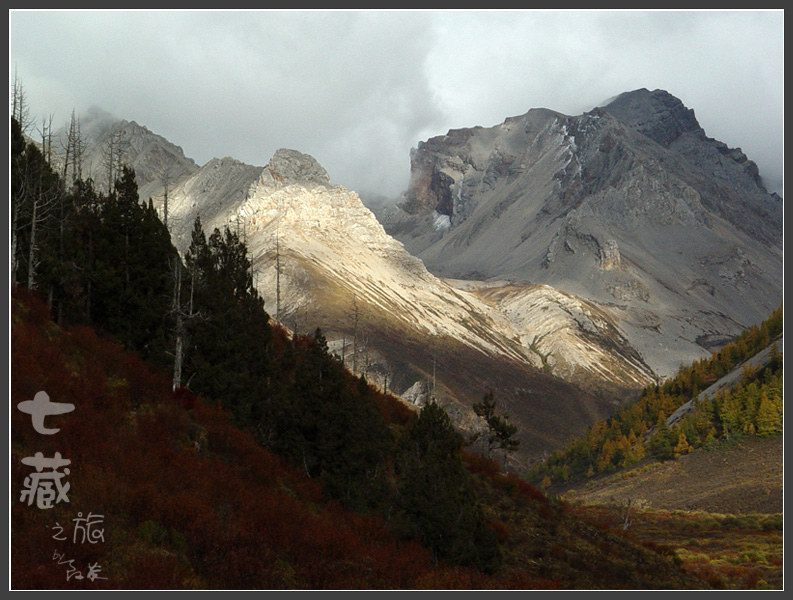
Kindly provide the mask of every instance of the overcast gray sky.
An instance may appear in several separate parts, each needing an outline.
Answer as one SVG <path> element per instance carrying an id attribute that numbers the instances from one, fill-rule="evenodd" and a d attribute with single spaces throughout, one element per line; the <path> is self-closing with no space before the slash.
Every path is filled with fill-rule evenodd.
<path id="1" fill-rule="evenodd" d="M 637 88 L 666 89 L 692 108 L 708 135 L 742 148 L 757 164 L 769 190 L 782 191 L 783 78 L 783 12 L 573 12 L 569 11 L 285 12 L 11 12 L 11 67 L 16 66 L 35 115 L 54 113 L 56 123 L 65 123 L 73 106 L 80 112 L 95 104 L 119 117 L 139 122 L 184 148 L 185 153 L 201 165 L 212 157 L 230 156 L 262 166 L 279 146 L 313 154 L 328 170 L 332 180 L 355 190 L 395 195 L 405 188 L 409 175 L 409 151 L 417 142 L 452 128 L 495 124 L 537 106 L 576 115 L 619 93 Z"/>

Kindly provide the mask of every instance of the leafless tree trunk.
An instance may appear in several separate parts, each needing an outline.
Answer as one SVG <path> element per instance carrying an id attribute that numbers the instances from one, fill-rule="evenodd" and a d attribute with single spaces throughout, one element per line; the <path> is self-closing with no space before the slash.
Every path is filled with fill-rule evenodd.
<path id="1" fill-rule="evenodd" d="M 116 140 L 115 135 L 112 133 L 106 141 L 102 153 L 103 166 L 106 174 L 108 194 L 112 193 L 114 186 L 114 177 L 115 157 L 116 147 L 115 149 Z"/>
<path id="2" fill-rule="evenodd" d="M 357 375 L 358 367 L 357 361 L 358 359 L 358 329 L 360 314 L 356 296 L 353 296 L 352 316 L 353 324 L 353 340 L 352 373 Z"/>
<path id="3" fill-rule="evenodd" d="M 123 131 L 120 129 L 114 129 L 105 142 L 102 155 L 102 163 L 106 174 L 108 185 L 108 193 L 115 192 L 115 181 L 118 177 L 121 171 L 123 165 L 122 161 L 128 145 L 123 141 Z"/>
<path id="4" fill-rule="evenodd" d="M 72 151 L 72 142 L 74 134 L 74 111 L 73 111 L 69 129 L 64 150 L 64 157 L 62 177 L 66 184 L 69 165 L 73 158 L 71 153 Z"/>
<path id="5" fill-rule="evenodd" d="M 27 176 L 22 178 L 20 189 L 16 197 L 12 198 L 13 208 L 12 212 L 11 233 L 11 278 L 12 286 L 16 286 L 17 282 L 18 260 L 17 256 L 18 252 L 18 232 L 20 228 L 19 219 L 20 206 L 25 198 L 29 184 Z"/>
<path id="6" fill-rule="evenodd" d="M 164 187 L 163 206 L 163 223 L 166 229 L 170 232 L 169 223 L 169 201 L 168 197 L 169 191 L 169 186 L 170 182 L 168 178 L 166 178 L 163 183 Z"/>
<path id="7" fill-rule="evenodd" d="M 30 290 L 35 289 L 36 285 L 36 270 L 39 264 L 38 247 L 37 236 L 39 232 L 39 225 L 44 222 L 57 196 L 46 194 L 41 188 L 41 182 L 39 182 L 39 189 L 37 194 L 33 196 L 30 240 L 28 258 L 28 280 L 27 285 Z"/>
<path id="8" fill-rule="evenodd" d="M 370 364 L 369 357 L 369 340 L 368 335 L 364 334 L 362 335 L 363 349 L 363 364 L 364 362 L 363 371 L 364 377 L 367 377 Z"/>
<path id="9" fill-rule="evenodd" d="M 27 287 L 31 290 L 35 289 L 35 270 L 38 264 L 36 240 L 37 226 L 39 218 L 39 213 L 40 195 L 36 195 L 33 200 L 32 210 L 31 231 L 29 243 L 28 266 L 28 276 Z"/>
<path id="10" fill-rule="evenodd" d="M 182 316 L 181 303 L 181 267 L 179 258 L 176 256 L 175 265 L 175 281 L 174 290 L 173 307 L 176 317 L 176 333 L 173 381 L 173 389 L 174 391 L 181 386 L 183 359 L 183 346 L 184 324 Z"/>
<path id="11" fill-rule="evenodd" d="M 157 177 L 163 189 L 163 202 L 162 221 L 166 228 L 170 231 L 170 220 L 169 197 L 171 186 L 174 178 L 171 165 L 165 164 L 157 169 Z"/>
<path id="12" fill-rule="evenodd" d="M 25 157 L 18 157 L 17 160 L 21 162 L 18 165 L 21 175 L 17 192 L 11 199 L 12 203 L 11 222 L 11 278 L 12 286 L 16 286 L 18 282 L 17 277 L 19 262 L 19 233 L 22 229 L 24 224 L 20 223 L 21 208 L 32 196 L 31 190 L 32 183 L 29 165 Z"/>
<path id="13" fill-rule="evenodd" d="M 66 184 L 70 183 L 82 178 L 82 161 L 86 148 L 85 142 L 82 138 L 79 119 L 76 115 L 74 110 L 72 110 L 66 141 L 63 147 L 64 153 L 64 160 L 62 172 L 62 178 Z M 68 172 L 71 166 L 71 173 Z"/>
<path id="14" fill-rule="evenodd" d="M 627 530 L 630 526 L 632 521 L 631 520 L 631 510 L 633 503 L 633 499 L 628 499 L 624 505 L 623 520 L 623 524 L 622 526 L 623 530 Z"/>
<path id="15" fill-rule="evenodd" d="M 193 304 L 195 285 L 195 273 L 191 273 L 190 297 L 189 295 L 188 309 L 186 313 L 182 310 L 181 299 L 182 273 L 181 262 L 178 256 L 176 257 L 173 308 L 176 317 L 175 336 L 174 368 L 173 377 L 173 391 L 181 387 L 184 358 L 184 350 L 186 334 L 186 323 L 196 316 L 193 311 Z"/>
<path id="16" fill-rule="evenodd" d="M 39 131 L 42 140 L 41 145 L 42 149 L 42 153 L 48 164 L 52 165 L 52 127 L 53 115 L 50 114 L 49 118 L 42 119 L 42 125 Z"/>
<path id="17" fill-rule="evenodd" d="M 15 66 L 12 94 L 12 115 L 19 124 L 23 134 L 30 128 L 32 120 L 29 114 L 29 106 L 28 108 L 26 93 L 20 79 Z"/>
<path id="18" fill-rule="evenodd" d="M 280 305 L 281 301 L 280 288 L 280 276 L 281 272 L 280 261 L 280 214 L 279 212 L 278 221 L 276 224 L 276 255 L 275 259 L 276 273 L 276 320 L 279 320 L 280 316 Z"/>
<path id="19" fill-rule="evenodd" d="M 82 180 L 82 164 L 86 149 L 86 143 L 82 136 L 81 130 L 80 120 L 78 116 L 76 124 L 76 130 L 75 143 L 73 148 L 74 156 L 74 160 L 76 171 L 76 177 L 78 180 Z"/>

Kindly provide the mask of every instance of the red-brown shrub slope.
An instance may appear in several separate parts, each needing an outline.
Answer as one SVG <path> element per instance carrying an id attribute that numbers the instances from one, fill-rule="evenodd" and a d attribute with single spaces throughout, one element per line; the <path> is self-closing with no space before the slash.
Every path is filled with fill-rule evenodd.
<path id="1" fill-rule="evenodd" d="M 101 339 L 88 327 L 62 331 L 48 320 L 46 308 L 34 299 L 15 294 L 12 317 L 12 441 L 11 464 L 12 496 L 12 587 L 17 588 L 360 588 L 406 588 L 449 576 L 433 572 L 430 554 L 416 543 L 397 541 L 380 519 L 353 514 L 324 498 L 321 487 L 260 446 L 249 435 L 235 428 L 227 414 L 182 390 L 172 395 L 167 377 L 155 373 L 111 340 Z M 50 457 L 57 451 L 71 461 L 69 501 L 46 511 L 19 501 L 24 479 L 34 470 L 20 460 L 39 451 Z M 46 425 L 61 430 L 52 436 L 35 433 L 29 416 L 17 410 L 16 403 L 29 399 L 39 390 L 47 391 L 53 401 L 74 403 L 75 412 L 47 418 Z M 104 544 L 72 544 L 72 519 L 90 512 L 104 515 Z M 66 579 L 67 566 L 53 559 L 55 551 L 64 553 L 85 576 L 88 563 L 99 563 L 107 580 Z M 56 522 L 65 528 L 66 541 L 54 540 Z"/>

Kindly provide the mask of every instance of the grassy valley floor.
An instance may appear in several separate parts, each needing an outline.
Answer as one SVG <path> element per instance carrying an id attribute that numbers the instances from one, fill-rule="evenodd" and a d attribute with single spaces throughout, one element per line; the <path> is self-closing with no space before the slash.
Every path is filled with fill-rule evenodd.
<path id="1" fill-rule="evenodd" d="M 631 512 L 629 529 L 623 530 L 625 507 L 613 505 L 579 505 L 571 509 L 573 513 L 603 527 L 621 530 L 627 537 L 659 551 L 673 553 L 677 561 L 689 574 L 707 582 L 711 587 L 719 589 L 783 589 L 783 519 L 781 514 L 746 514 L 736 515 L 702 512 L 653 509 L 638 509 Z"/>
<path id="2" fill-rule="evenodd" d="M 710 449 L 701 449 L 674 461 L 652 463 L 592 481 L 579 488 L 566 491 L 562 497 L 573 505 L 576 513 L 610 528 L 621 530 L 637 541 L 672 551 L 688 572 L 706 581 L 715 588 L 732 589 L 781 589 L 783 584 L 783 557 L 782 436 L 767 437 L 748 437 Z M 625 530 L 626 515 L 629 523 Z"/>

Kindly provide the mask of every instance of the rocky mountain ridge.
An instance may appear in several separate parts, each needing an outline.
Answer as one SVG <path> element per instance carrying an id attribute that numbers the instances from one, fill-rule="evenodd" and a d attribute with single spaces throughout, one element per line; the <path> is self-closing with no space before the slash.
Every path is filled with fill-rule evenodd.
<path id="1" fill-rule="evenodd" d="M 412 179 L 400 210 L 380 214 L 387 230 L 399 239 L 435 273 L 446 277 L 544 284 L 594 302 L 613 317 L 629 341 L 659 376 L 671 375 L 680 364 L 707 354 L 713 341 L 728 339 L 745 327 L 762 319 L 781 302 L 781 198 L 764 190 L 755 165 L 740 151 L 706 137 L 695 117 L 678 99 L 663 91 L 636 90 L 619 96 L 607 105 L 573 118 L 547 109 L 535 109 L 495 126 L 454 130 L 421 143 L 411 156 Z"/>
<path id="2" fill-rule="evenodd" d="M 331 184 L 329 176 L 312 157 L 290 149 L 278 150 L 245 194 L 216 204 L 204 202 L 213 193 L 195 194 L 189 182 L 176 187 L 170 196 L 174 241 L 182 252 L 189 246 L 189 222 L 198 213 L 206 230 L 228 226 L 244 236 L 252 258 L 255 281 L 266 302 L 266 310 L 295 331 L 305 333 L 321 326 L 333 351 L 355 372 L 365 374 L 370 382 L 404 396 L 406 401 L 420 406 L 431 397 L 437 398 L 464 429 L 477 427 L 470 405 L 492 386 L 523 429 L 527 457 L 556 443 L 597 416 L 606 414 L 619 395 L 653 381 L 653 374 L 639 355 L 621 344 L 624 340 L 602 312 L 571 297 L 555 294 L 551 289 L 518 291 L 531 297 L 534 310 L 551 310 L 533 325 L 530 313 L 504 310 L 483 291 L 468 290 L 465 282 L 444 281 L 433 275 L 397 241 L 391 237 L 354 192 Z M 616 393 L 598 398 L 563 381 L 586 380 L 589 387 Z M 541 433 L 539 423 L 554 425 Z"/>
<path id="3" fill-rule="evenodd" d="M 754 320 L 761 320 L 776 304 L 781 253 L 754 222 L 776 215 L 745 156 L 706 138 L 690 112 L 661 95 L 659 117 L 648 118 L 631 103 L 647 103 L 646 93 L 620 96 L 608 106 L 575 118 L 538 108 L 495 127 L 454 130 L 420 144 L 412 156 L 413 177 L 402 208 L 379 213 L 385 230 L 354 192 L 332 185 L 329 175 L 312 157 L 293 150 L 280 149 L 263 169 L 226 157 L 198 167 L 176 146 L 135 123 L 119 122 L 109 128 L 95 125 L 97 148 L 116 126 L 127 140 L 125 160 L 135 166 L 144 199 L 150 195 L 163 216 L 167 181 L 168 225 L 177 248 L 186 251 L 194 219 L 200 216 L 206 231 L 229 226 L 244 238 L 252 254 L 254 276 L 271 315 L 300 333 L 323 327 L 332 348 L 350 368 L 416 404 L 438 397 L 463 428 L 476 426 L 470 405 L 492 386 L 524 432 L 524 459 L 555 445 L 608 412 L 627 390 L 641 387 L 726 339 Z M 738 228 L 731 203 L 756 187 L 750 220 Z M 714 150 L 694 160 L 686 157 L 699 142 Z M 706 163 L 724 179 L 702 175 Z M 743 173 L 740 185 L 726 185 L 736 173 Z"/>

